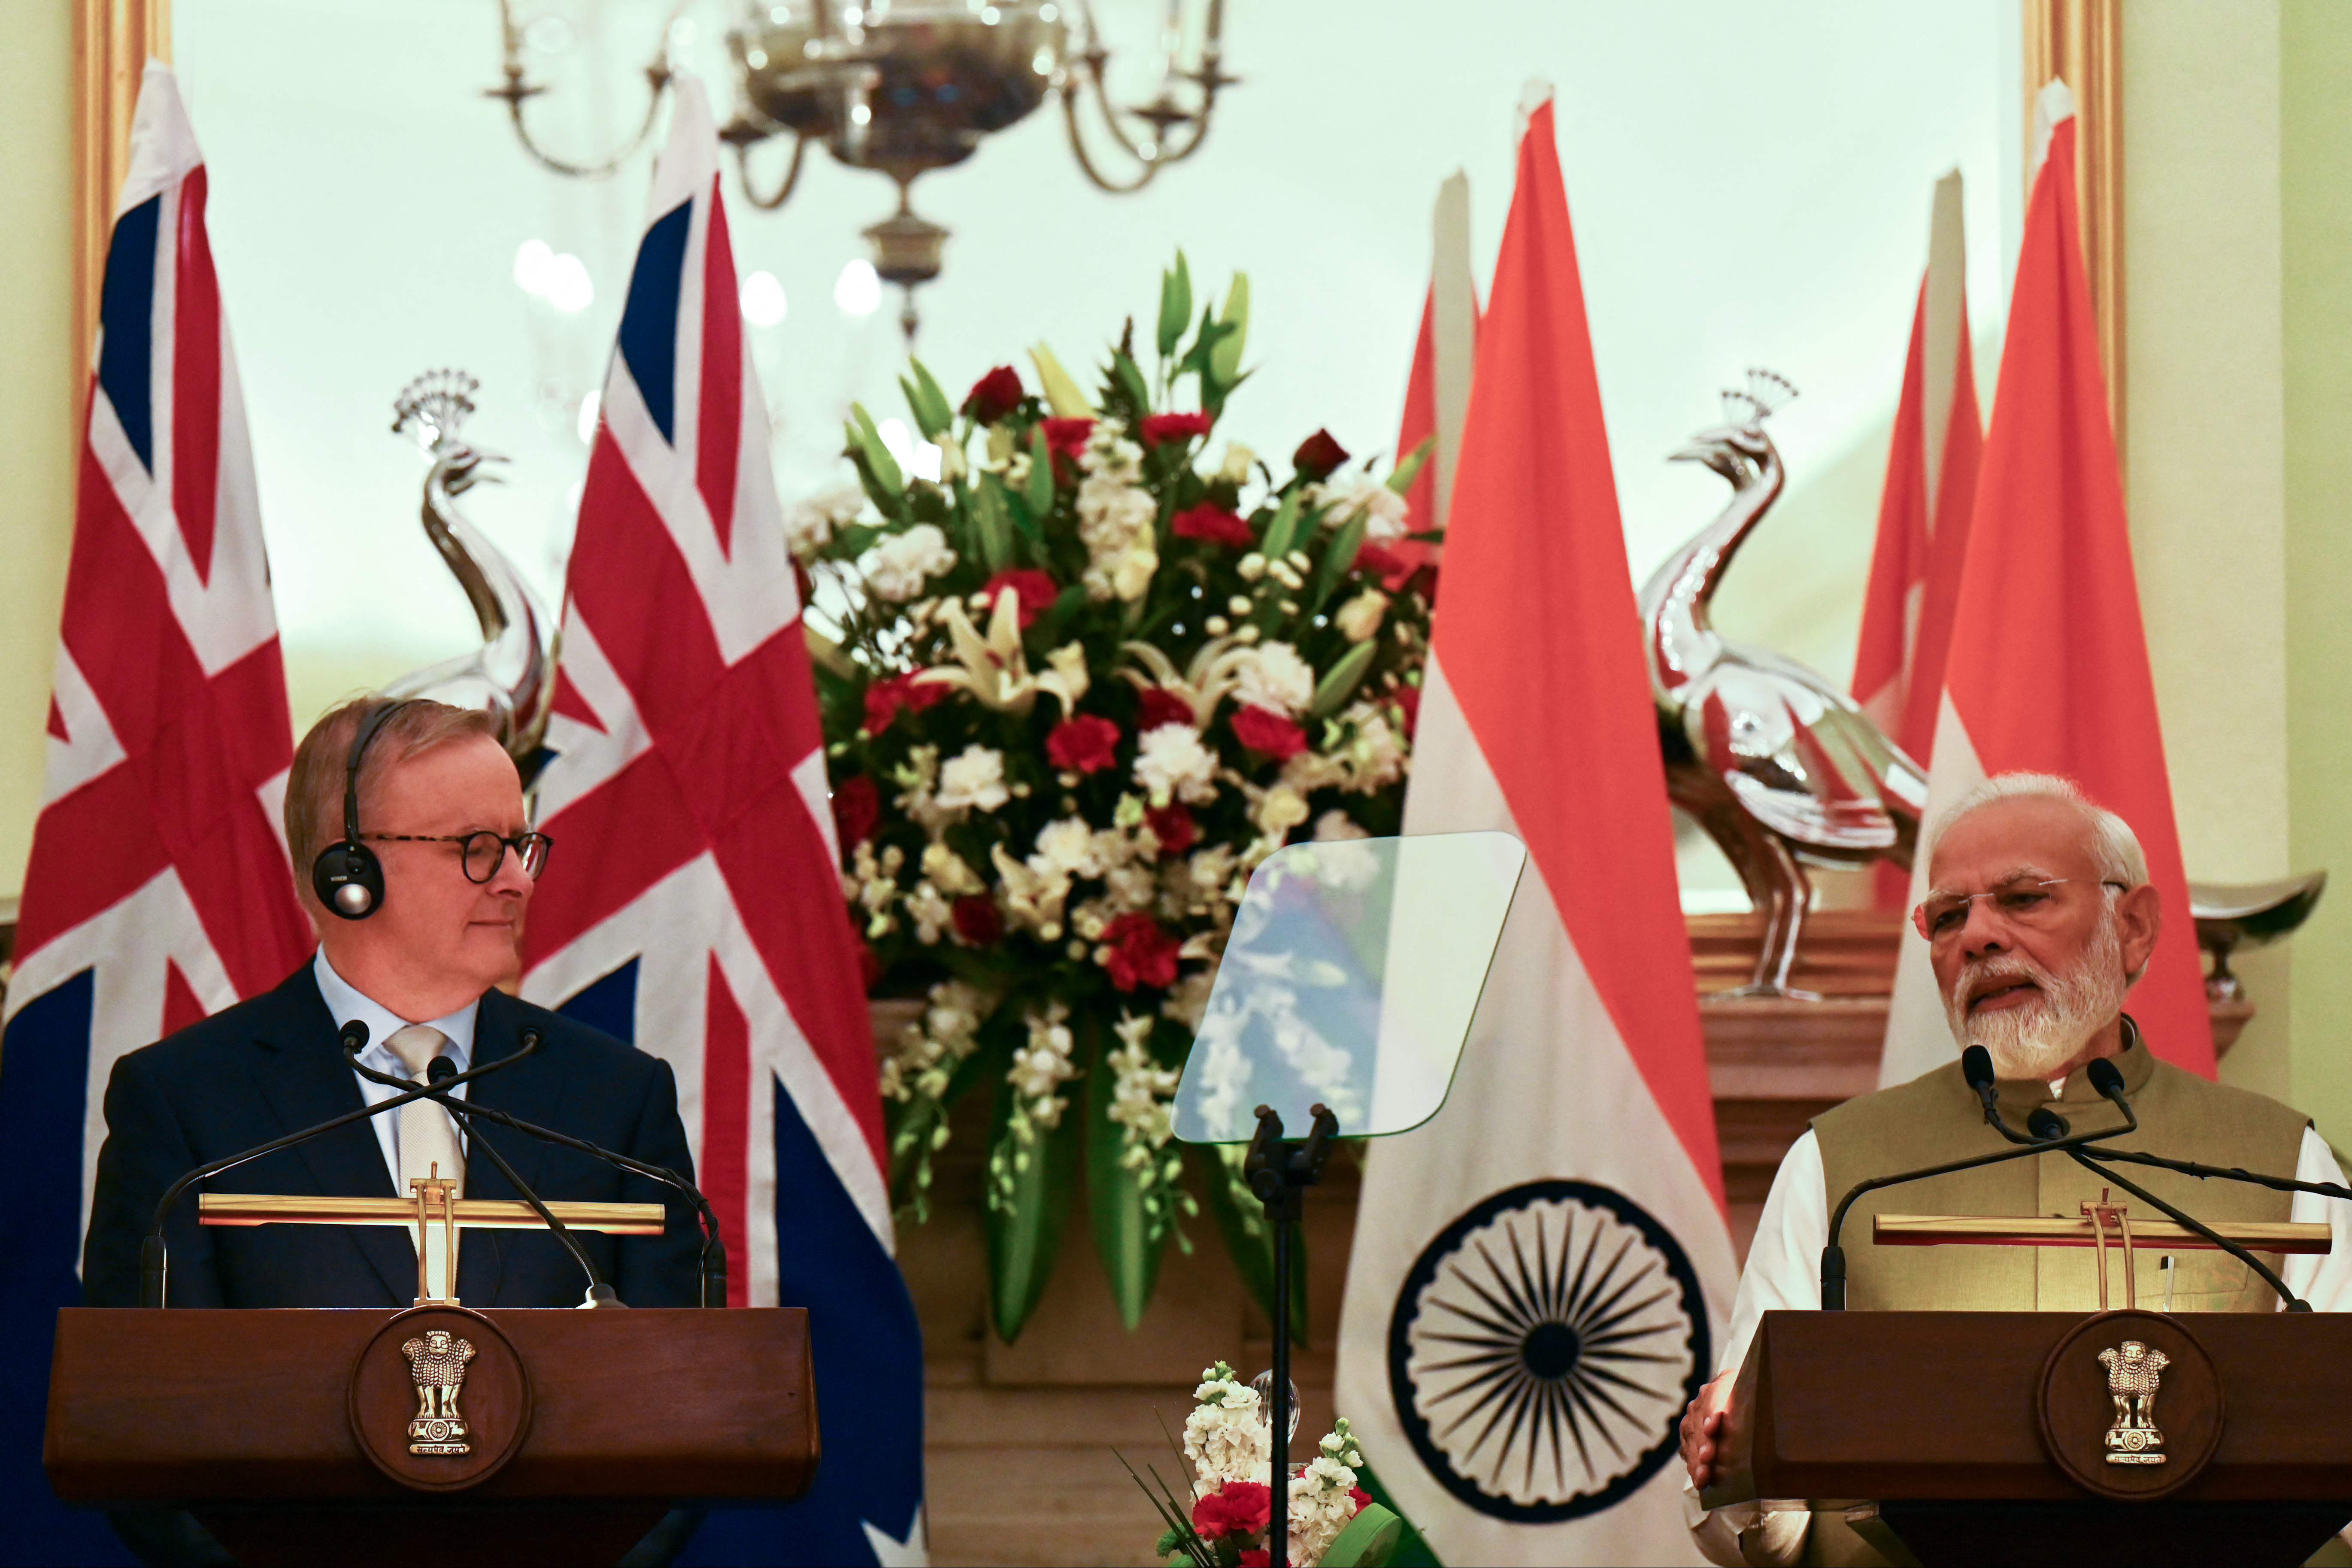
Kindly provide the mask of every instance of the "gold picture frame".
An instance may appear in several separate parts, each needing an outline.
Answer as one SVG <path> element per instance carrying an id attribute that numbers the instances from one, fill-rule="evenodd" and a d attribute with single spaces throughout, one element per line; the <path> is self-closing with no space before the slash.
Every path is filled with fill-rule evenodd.
<path id="1" fill-rule="evenodd" d="M 105 257 L 114 215 L 113 205 L 128 169 L 130 131 L 146 60 L 170 58 L 170 0 L 81 0 L 75 16 L 75 191 L 73 313 L 74 395 L 78 400 L 88 382 L 89 353 L 94 342 Z"/>

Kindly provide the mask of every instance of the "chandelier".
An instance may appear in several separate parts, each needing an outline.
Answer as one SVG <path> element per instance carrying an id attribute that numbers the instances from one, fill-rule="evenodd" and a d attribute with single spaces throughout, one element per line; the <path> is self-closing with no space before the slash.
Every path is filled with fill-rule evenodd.
<path id="1" fill-rule="evenodd" d="M 1020 121 L 1057 92 L 1074 158 L 1088 181 L 1111 195 L 1133 192 L 1196 152 L 1206 135 L 1219 89 L 1238 80 L 1222 71 L 1223 0 L 1209 0 L 1197 47 L 1190 47 L 1189 0 L 1166 0 L 1157 90 L 1142 102 L 1118 103 L 1105 82 L 1110 57 L 1088 0 L 739 0 L 726 39 L 735 75 L 731 118 L 719 134 L 735 151 L 745 199 L 764 211 L 782 207 L 796 187 L 811 142 L 821 142 L 837 163 L 886 174 L 899 189 L 896 212 L 864 230 L 877 277 L 902 289 L 901 325 L 910 342 L 916 327 L 913 289 L 940 275 L 947 230 L 914 212 L 909 191 L 919 175 L 967 160 L 988 136 Z M 549 89 L 530 78 L 523 58 L 527 25 L 517 18 L 517 0 L 501 0 L 504 82 L 486 95 L 504 101 L 521 146 L 540 165 L 560 175 L 593 178 L 610 174 L 646 142 L 672 75 L 671 41 L 684 0 L 669 11 L 645 73 L 648 94 L 642 120 L 622 147 L 604 157 L 575 162 L 547 151 L 527 124 L 526 104 Z M 783 136 L 792 139 L 788 162 L 764 188 L 751 170 L 751 149 Z"/>

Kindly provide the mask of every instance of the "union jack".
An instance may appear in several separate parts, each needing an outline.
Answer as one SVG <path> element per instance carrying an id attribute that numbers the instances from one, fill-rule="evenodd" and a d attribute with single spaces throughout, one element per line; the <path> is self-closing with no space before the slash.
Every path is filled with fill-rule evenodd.
<path id="1" fill-rule="evenodd" d="M 295 896 L 279 819 L 293 745 L 245 415 L 206 230 L 206 172 L 171 72 L 151 62 L 144 76 L 105 268 L 68 581 L 48 718 L 44 807 L 36 826 L 5 1007 L 0 1071 L 0 1146 L 8 1152 L 12 1199 L 0 1208 L 0 1513 L 25 1561 L 129 1562 L 99 1515 L 68 1513 L 52 1498 L 38 1462 L 55 1310 L 79 1301 L 78 1258 L 103 1123 L 103 1089 L 119 1057 L 284 979 L 310 950 L 311 933 Z"/>
<path id="2" fill-rule="evenodd" d="M 630 1039 L 672 1064 L 698 1170 L 730 1247 L 730 1304 L 808 1309 L 825 1458 L 812 1493 L 787 1512 L 716 1515 L 689 1554 L 719 1560 L 847 1563 L 919 1550 L 922 1352 L 913 1310 L 895 1262 L 877 1071 L 855 941 L 844 909 L 814 688 L 769 455 L 766 407 L 744 343 L 735 268 L 719 192 L 717 137 L 699 87 L 681 79 L 605 384 L 568 575 L 560 671 L 540 793 L 541 823 L 566 849 L 551 858 L 524 942 L 524 994 Z"/>

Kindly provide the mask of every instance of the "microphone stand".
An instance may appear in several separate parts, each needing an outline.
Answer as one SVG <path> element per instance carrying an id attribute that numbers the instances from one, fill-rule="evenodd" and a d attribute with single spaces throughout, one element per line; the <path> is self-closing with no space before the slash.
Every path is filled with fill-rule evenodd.
<path id="1" fill-rule="evenodd" d="M 478 1106 L 445 1093 L 462 1079 L 449 1077 L 424 1092 L 437 1100 L 446 1110 L 469 1121 L 478 1117 L 535 1139 L 581 1152 L 620 1169 L 670 1186 L 695 1204 L 707 1239 L 698 1261 L 702 1307 L 725 1307 L 728 1268 L 719 1223 L 709 1201 L 699 1189 L 668 1168 L 638 1161 L 583 1140 L 521 1120 L 495 1108 Z M 346 1038 L 344 1053 L 355 1070 L 377 1081 L 397 1086 L 410 1083 L 364 1068 L 356 1059 L 363 1037 L 357 1046 Z M 526 1029 L 524 1038 L 536 1049 L 538 1031 Z M 504 1060 L 518 1060 L 524 1051 Z"/>
<path id="2" fill-rule="evenodd" d="M 415 1086 L 400 1079 L 405 1092 L 249 1149 L 193 1168 L 168 1187 L 156 1206 L 150 1234 L 142 1241 L 140 1264 L 142 1307 L 161 1309 L 166 1304 L 168 1257 L 164 1230 L 170 1209 L 190 1186 L 257 1159 L 421 1099 L 442 1097 L 448 1089 L 506 1068 L 536 1052 L 541 1041 L 538 1030 L 525 1030 L 520 1048 L 514 1054 L 444 1080 L 442 1086 Z M 366 1026 L 355 1020 L 341 1034 L 347 1051 L 353 1054 L 367 1042 Z"/>
<path id="3" fill-rule="evenodd" d="M 612 1286 L 604 1280 L 575 1237 L 486 1136 L 476 1135 L 475 1142 L 583 1269 L 590 1284 L 583 1305 L 592 1308 L 624 1307 Z M 447 1056 L 436 1056 L 427 1068 L 428 1096 L 447 1112 L 461 1110 L 465 1104 L 447 1094 L 446 1086 L 456 1080 L 455 1062 Z M 345 1056 L 356 1071 L 372 1081 L 395 1087 L 414 1083 L 360 1064 L 357 1045 L 347 1041 Z M 421 1232 L 417 1240 L 420 1249 L 428 1244 Z M 434 1068 L 446 1067 L 448 1071 L 435 1073 Z M 448 1283 L 454 1293 L 457 1281 L 453 1279 Z"/>
<path id="4" fill-rule="evenodd" d="M 1312 1107 L 1310 1134 L 1302 1143 L 1285 1141 L 1280 1116 L 1267 1105 L 1256 1107 L 1257 1127 L 1244 1161 L 1244 1173 L 1250 1188 L 1262 1203 L 1270 1225 L 1275 1280 L 1269 1402 L 1270 1493 L 1267 1548 L 1270 1568 L 1287 1568 L 1288 1443 L 1293 1412 L 1289 1372 L 1292 1236 L 1302 1215 L 1304 1189 L 1319 1180 L 1338 1130 L 1336 1115 L 1319 1102 Z"/>

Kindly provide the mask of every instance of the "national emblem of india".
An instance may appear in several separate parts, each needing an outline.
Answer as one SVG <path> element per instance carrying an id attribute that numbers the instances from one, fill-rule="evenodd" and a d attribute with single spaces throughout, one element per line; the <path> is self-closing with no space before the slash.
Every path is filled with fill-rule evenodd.
<path id="1" fill-rule="evenodd" d="M 457 1405 L 468 1363 L 477 1352 L 470 1341 L 452 1335 L 447 1330 L 436 1328 L 402 1343 L 401 1352 L 408 1360 L 418 1399 L 418 1412 L 408 1426 L 410 1454 L 463 1456 L 470 1452 L 467 1428 Z"/>
<path id="2" fill-rule="evenodd" d="M 2096 1359 L 2106 1371 L 2116 1416 L 2105 1437 L 2107 1463 L 2117 1465 L 2163 1465 L 2168 1457 L 2160 1451 L 2164 1438 L 2153 1419 L 2153 1407 L 2159 1390 L 2162 1372 L 2170 1363 L 2166 1353 L 2133 1339 L 2102 1351 Z"/>

